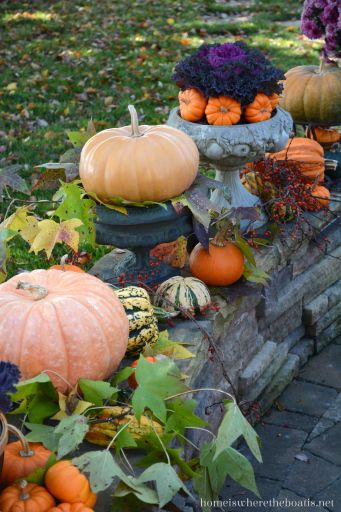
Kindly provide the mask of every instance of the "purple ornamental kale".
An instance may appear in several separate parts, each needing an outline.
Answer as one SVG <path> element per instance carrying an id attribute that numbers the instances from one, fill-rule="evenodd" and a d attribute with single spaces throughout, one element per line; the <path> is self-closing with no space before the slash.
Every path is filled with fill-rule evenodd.
<path id="1" fill-rule="evenodd" d="M 20 378 L 20 372 L 18 368 L 15 364 L 8 362 L 1 361 L 0 364 L 0 410 L 5 413 L 11 409 L 12 404 L 8 393 L 12 393 L 16 391 L 15 384 L 17 384 Z"/>
<path id="2" fill-rule="evenodd" d="M 185 58 L 176 65 L 173 78 L 180 89 L 196 88 L 202 92 L 205 97 L 216 97 L 222 95 L 229 96 L 240 102 L 243 106 L 252 102 L 258 92 L 263 92 L 268 95 L 281 92 L 282 86 L 278 81 L 285 79 L 282 71 L 272 65 L 268 59 L 258 50 L 249 48 L 242 42 L 231 43 L 203 45 L 194 53 Z"/>
<path id="3" fill-rule="evenodd" d="M 312 39 L 316 39 L 324 37 L 325 41 L 325 45 L 322 51 L 322 56 L 327 60 L 331 58 L 341 58 L 341 0 L 305 0 L 302 13 L 301 22 L 301 30 L 306 36 Z"/>

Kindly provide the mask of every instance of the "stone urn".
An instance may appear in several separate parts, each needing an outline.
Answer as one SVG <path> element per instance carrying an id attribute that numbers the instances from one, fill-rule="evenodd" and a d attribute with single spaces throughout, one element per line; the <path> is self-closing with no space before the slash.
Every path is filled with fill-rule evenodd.
<path id="1" fill-rule="evenodd" d="M 234 207 L 251 207 L 261 205 L 258 197 L 248 192 L 240 180 L 240 171 L 246 163 L 258 160 L 267 152 L 276 152 L 282 149 L 287 143 L 293 128 L 293 122 L 290 114 L 278 106 L 273 116 L 267 121 L 249 124 L 241 124 L 229 126 L 219 126 L 189 122 L 181 118 L 176 107 L 172 110 L 167 123 L 172 126 L 183 131 L 193 139 L 199 149 L 201 161 L 213 164 L 216 170 L 216 180 L 224 183 L 229 194 L 224 194 L 224 190 L 218 190 L 213 191 L 211 199 L 218 209 Z M 231 196 L 231 201 L 226 197 Z"/>
<path id="2" fill-rule="evenodd" d="M 180 274 L 180 270 L 169 266 L 151 257 L 150 252 L 155 246 L 162 243 L 174 241 L 182 235 L 186 236 L 193 232 L 192 221 L 192 216 L 188 208 L 184 208 L 178 214 L 169 201 L 164 206 L 138 207 L 127 207 L 128 216 L 101 205 L 96 206 L 97 219 L 96 224 L 96 240 L 98 244 L 111 245 L 117 248 L 96 262 L 90 271 L 91 274 L 99 277 L 106 282 L 118 286 L 125 284 L 136 284 L 142 282 L 150 286 L 154 286 L 175 275 Z"/>

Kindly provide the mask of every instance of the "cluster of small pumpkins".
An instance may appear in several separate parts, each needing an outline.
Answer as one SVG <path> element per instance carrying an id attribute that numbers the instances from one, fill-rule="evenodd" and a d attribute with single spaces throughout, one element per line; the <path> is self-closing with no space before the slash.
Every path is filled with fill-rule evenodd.
<path id="1" fill-rule="evenodd" d="M 28 482 L 24 479 L 39 468 L 45 469 L 52 452 L 39 443 L 27 443 L 24 439 L 10 443 L 5 448 L 3 465 L 0 482 L 3 489 L 0 494 L 0 512 L 93 512 L 93 507 L 96 502 L 96 496 L 91 490 L 89 480 L 69 460 L 59 460 L 46 471 L 44 479 L 44 486 Z"/>
<path id="2" fill-rule="evenodd" d="M 206 98 L 197 88 L 190 88 L 179 92 L 178 94 L 180 114 L 183 119 L 192 122 L 198 122 L 205 118 L 208 124 L 213 125 L 234 125 L 240 122 L 242 115 L 247 123 L 255 123 L 267 120 L 270 118 L 279 101 L 279 95 L 273 93 L 270 97 L 261 92 L 257 94 L 252 102 L 243 108 L 237 100 L 227 96 L 212 97 Z"/>

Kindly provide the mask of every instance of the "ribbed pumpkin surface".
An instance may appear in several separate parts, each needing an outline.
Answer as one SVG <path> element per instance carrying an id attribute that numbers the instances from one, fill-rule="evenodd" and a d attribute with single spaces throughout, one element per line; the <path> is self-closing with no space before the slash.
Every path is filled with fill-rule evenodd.
<path id="1" fill-rule="evenodd" d="M 127 317 L 121 304 L 110 288 L 98 279 L 85 273 L 67 272 L 51 270 L 35 270 L 29 273 L 21 273 L 0 286 L 0 314 L 1 318 L 0 339 L 0 359 L 16 363 L 20 368 L 23 379 L 30 378 L 45 370 L 54 370 L 73 385 L 82 377 L 92 379 L 101 379 L 109 377 L 121 361 L 126 351 L 129 327 Z M 36 301 L 28 289 L 16 289 L 18 282 L 27 282 L 33 285 L 43 286 L 47 291 L 47 295 Z M 58 386 L 63 392 L 68 386 L 51 372 L 50 377 Z"/>
<path id="2" fill-rule="evenodd" d="M 80 177 L 86 192 L 94 193 L 104 202 L 112 202 L 116 196 L 132 202 L 155 201 L 163 201 L 181 194 L 192 184 L 197 174 L 199 162 L 199 152 L 193 140 L 185 133 L 175 128 L 165 125 L 147 126 L 149 125 L 138 126 L 136 112 L 134 108 L 131 112 L 133 125 L 120 128 L 113 128 L 102 131 L 93 136 L 82 149 L 80 163 Z"/>
<path id="3" fill-rule="evenodd" d="M 335 64 L 331 64 L 324 63 L 322 68 L 313 65 L 307 66 L 300 66 L 290 69 L 285 76 L 283 96 L 280 101 L 280 106 L 284 109 L 290 112 L 295 122 L 304 123 L 323 123 L 333 125 L 339 125 L 341 117 L 341 69 Z"/>
<path id="4" fill-rule="evenodd" d="M 156 318 L 154 314 L 154 310 L 147 291 L 142 288 L 133 286 L 120 289 L 115 292 L 126 312 L 129 323 L 129 337 L 127 351 L 127 355 L 136 355 L 140 353 L 147 343 L 152 346 L 158 339 L 159 332 Z"/>
<path id="5" fill-rule="evenodd" d="M 165 299 L 184 309 L 193 315 L 201 313 L 205 311 L 211 302 L 210 292 L 204 283 L 197 278 L 189 277 L 184 278 L 180 276 L 175 276 L 162 283 L 158 289 L 155 298 L 155 305 L 163 308 L 168 311 L 173 312 L 178 310 L 166 301 Z"/>

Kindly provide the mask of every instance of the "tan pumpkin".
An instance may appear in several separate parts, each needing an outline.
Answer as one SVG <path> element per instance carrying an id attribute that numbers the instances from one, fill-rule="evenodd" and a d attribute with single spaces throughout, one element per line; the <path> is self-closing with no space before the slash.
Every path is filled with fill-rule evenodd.
<path id="1" fill-rule="evenodd" d="M 123 306 L 110 288 L 98 279 L 88 274 L 49 269 L 50 270 L 36 270 L 15 276 L 8 281 L 0 285 L 0 315 L 2 319 L 0 334 L 0 359 L 11 361 L 19 366 L 24 379 L 30 378 L 45 370 L 51 370 L 50 377 L 61 391 L 66 391 L 69 386 L 66 381 L 72 386 L 76 384 L 79 378 L 102 379 L 109 377 L 118 366 L 124 356 L 128 342 L 129 324 Z"/>
<path id="2" fill-rule="evenodd" d="M 341 132 L 337 129 L 317 127 L 309 127 L 306 131 L 306 137 L 315 140 L 320 144 L 326 149 L 330 148 L 337 142 L 341 139 Z"/>
<path id="3" fill-rule="evenodd" d="M 130 104 L 129 109 L 131 117 L 131 125 L 119 128 L 113 128 L 102 131 L 93 136 L 82 149 L 80 161 L 80 177 L 86 192 L 95 194 L 104 202 L 114 202 L 117 197 L 133 202 L 154 201 L 165 201 L 182 193 L 192 184 L 198 172 L 199 158 L 199 152 L 191 137 L 178 129 L 165 125 L 148 126 L 148 125 L 139 126 L 136 109 Z"/>
<path id="4" fill-rule="evenodd" d="M 23 480 L 21 482 L 5 488 L 0 495 L 0 512 L 48 512 L 55 504 L 55 498 L 43 487 L 33 483 L 28 483 Z"/>
<path id="5" fill-rule="evenodd" d="M 282 161 L 286 160 L 295 161 L 299 163 L 300 172 L 306 177 L 307 181 L 313 182 L 318 181 L 322 181 L 324 178 L 324 152 L 322 146 L 315 141 L 302 137 L 296 137 L 290 139 L 286 147 L 277 153 L 267 153 L 267 157 L 275 160 Z"/>
<path id="6" fill-rule="evenodd" d="M 45 476 L 45 484 L 50 493 L 61 501 L 72 504 L 81 502 L 88 507 L 93 507 L 96 502 L 96 495 L 91 490 L 89 480 L 81 473 L 77 467 L 67 460 L 61 460 L 48 469 Z"/>
<path id="7" fill-rule="evenodd" d="M 188 121 L 193 122 L 199 121 L 204 116 L 205 110 L 207 104 L 207 100 L 200 91 L 194 88 L 190 88 L 183 91 L 180 91 L 178 95 L 179 103 L 180 114 L 182 118 Z"/>
<path id="8" fill-rule="evenodd" d="M 248 104 L 245 109 L 244 114 L 245 118 L 248 123 L 254 123 L 264 121 L 270 119 L 271 115 L 273 109 L 269 97 L 263 93 L 258 93 L 254 99 L 252 103 Z"/>
<path id="9" fill-rule="evenodd" d="M 321 61 L 320 67 L 312 65 L 295 67 L 289 70 L 285 76 L 283 95 L 280 101 L 280 106 L 290 112 L 295 122 L 300 123 L 317 123 L 332 125 L 339 125 L 341 117 L 341 69 L 333 62 L 328 63 Z"/>
<path id="10" fill-rule="evenodd" d="M 210 97 L 205 110 L 206 117 L 209 124 L 216 125 L 233 125 L 238 123 L 240 119 L 242 111 L 240 103 L 232 98 L 227 96 L 220 96 L 215 98 Z"/>

